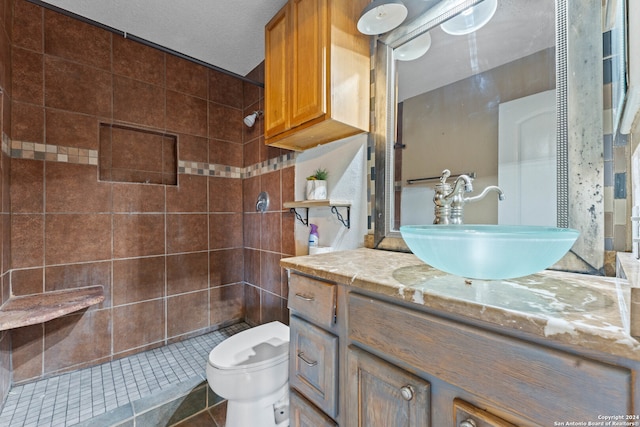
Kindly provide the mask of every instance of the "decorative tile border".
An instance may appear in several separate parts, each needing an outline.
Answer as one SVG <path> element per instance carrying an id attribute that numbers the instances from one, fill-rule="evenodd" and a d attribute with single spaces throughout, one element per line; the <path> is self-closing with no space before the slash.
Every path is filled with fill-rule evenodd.
<path id="1" fill-rule="evenodd" d="M 242 174 L 243 168 L 229 166 L 216 164 L 211 164 L 199 162 L 194 162 L 179 160 L 178 163 L 178 173 L 180 174 L 223 177 L 232 178 L 241 178 Z"/>
<path id="2" fill-rule="evenodd" d="M 276 158 L 269 159 L 269 160 L 246 167 L 243 170 L 242 178 L 248 178 L 261 175 L 295 165 L 295 161 L 297 156 L 297 152 L 289 152 Z"/>
<path id="3" fill-rule="evenodd" d="M 292 152 L 283 155 L 277 158 L 270 159 L 266 161 L 243 168 L 217 164 L 209 164 L 198 162 L 192 162 L 179 160 L 178 165 L 178 172 L 182 174 L 222 177 L 229 178 L 248 178 L 261 175 L 295 165 L 295 160 L 297 153 Z"/>
<path id="4" fill-rule="evenodd" d="M 2 133 L 2 148 L 3 152 L 13 158 L 51 161 L 67 163 L 98 165 L 98 150 L 85 149 L 74 147 L 68 147 L 21 141 L 11 141 L 9 137 Z M 290 152 L 275 158 L 243 168 L 225 165 L 178 160 L 178 173 L 190 175 L 211 176 L 229 178 L 247 178 L 260 175 L 295 165 L 297 153 Z"/>
<path id="5" fill-rule="evenodd" d="M 93 150 L 74 147 L 67 147 L 38 143 L 18 141 L 11 141 L 10 146 L 11 147 L 10 154 L 12 158 L 43 160 L 79 164 L 98 165 L 98 150 Z"/>
<path id="6" fill-rule="evenodd" d="M 6 155 L 10 156 L 11 154 L 10 150 L 11 142 L 8 136 L 3 131 L 2 134 L 2 150 Z"/>

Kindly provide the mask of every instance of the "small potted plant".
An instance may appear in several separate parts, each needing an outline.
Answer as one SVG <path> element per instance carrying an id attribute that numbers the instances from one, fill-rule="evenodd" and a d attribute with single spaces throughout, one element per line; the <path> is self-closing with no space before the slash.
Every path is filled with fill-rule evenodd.
<path id="1" fill-rule="evenodd" d="M 327 193 L 327 181 L 328 173 L 327 169 L 321 168 L 317 168 L 314 174 L 307 177 L 306 190 L 306 200 L 324 200 L 328 198 Z"/>

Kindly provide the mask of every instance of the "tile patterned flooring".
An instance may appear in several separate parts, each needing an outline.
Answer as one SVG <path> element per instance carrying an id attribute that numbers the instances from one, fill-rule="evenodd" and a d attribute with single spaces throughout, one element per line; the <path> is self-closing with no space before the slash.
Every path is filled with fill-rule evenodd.
<path id="1" fill-rule="evenodd" d="M 206 357 L 213 347 L 228 337 L 250 327 L 245 323 L 240 323 L 210 333 L 99 365 L 12 387 L 0 414 L 0 426 L 22 427 L 69 426 L 73 425 L 150 395 L 155 391 L 162 390 L 188 379 L 199 376 L 206 380 L 205 369 Z"/>

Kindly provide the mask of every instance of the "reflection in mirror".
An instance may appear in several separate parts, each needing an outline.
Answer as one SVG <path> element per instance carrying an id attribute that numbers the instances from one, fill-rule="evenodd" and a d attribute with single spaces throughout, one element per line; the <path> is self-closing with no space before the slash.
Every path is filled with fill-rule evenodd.
<path id="1" fill-rule="evenodd" d="M 505 192 L 505 201 L 498 201 L 497 192 L 465 205 L 464 223 L 554 225 L 579 229 L 581 234 L 573 249 L 556 267 L 565 270 L 598 273 L 604 264 L 603 198 L 602 189 L 602 55 L 601 10 L 574 0 L 498 0 L 495 12 L 487 23 L 472 33 L 457 35 L 442 30 L 441 24 L 468 13 L 470 7 L 488 4 L 490 0 L 405 0 L 410 13 L 405 25 L 377 39 L 375 54 L 375 102 L 376 186 L 375 247 L 394 250 L 407 250 L 398 232 L 400 225 L 433 223 L 433 190 L 445 168 L 453 174 L 475 174 L 471 197 L 479 195 L 485 187 L 497 185 Z M 427 31 L 429 45 L 408 61 L 406 51 L 419 52 L 419 45 L 407 49 L 406 44 L 416 43 Z"/>
<path id="2" fill-rule="evenodd" d="M 401 225 L 433 223 L 434 219 L 433 209 L 424 209 L 434 197 L 433 187 L 444 169 L 450 169 L 453 174 L 475 173 L 473 197 L 489 185 L 499 185 L 507 196 L 501 203 L 494 193 L 465 207 L 465 223 L 512 223 L 534 225 L 556 225 L 555 86 L 555 31 L 554 0 L 535 1 L 500 1 L 491 20 L 479 29 L 467 35 L 452 35 L 442 30 L 445 23 L 430 30 L 431 48 L 417 60 L 396 62 L 398 77 L 398 133 L 395 154 L 397 168 L 395 179 L 395 201 L 399 217 L 394 219 L 394 230 Z M 531 95 L 548 93 L 542 101 L 526 101 Z M 527 186 L 527 198 L 517 198 Z M 525 105 L 509 108 L 515 101 Z M 541 186 L 540 175 L 545 181 Z"/>

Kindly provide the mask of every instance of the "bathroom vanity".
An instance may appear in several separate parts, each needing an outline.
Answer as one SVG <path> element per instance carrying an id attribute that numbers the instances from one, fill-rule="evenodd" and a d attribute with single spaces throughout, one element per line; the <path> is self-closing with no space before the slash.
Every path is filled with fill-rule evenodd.
<path id="1" fill-rule="evenodd" d="M 630 292 L 627 280 L 548 271 L 509 281 L 477 281 L 449 275 L 429 267 L 412 254 L 364 249 L 282 259 L 281 264 L 289 274 L 291 426 L 484 426 L 640 425 L 640 342 L 628 334 L 627 310 Z"/>

